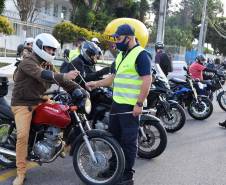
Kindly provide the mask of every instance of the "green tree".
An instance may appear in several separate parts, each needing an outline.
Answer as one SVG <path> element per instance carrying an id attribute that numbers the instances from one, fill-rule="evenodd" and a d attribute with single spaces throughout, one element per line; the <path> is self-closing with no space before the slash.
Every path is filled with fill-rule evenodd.
<path id="1" fill-rule="evenodd" d="M 0 16 L 0 33 L 2 33 L 8 35 L 12 34 L 14 30 L 13 29 L 11 22 L 5 17 L 4 16 Z"/>
<path id="2" fill-rule="evenodd" d="M 220 18 L 216 18 L 215 21 L 210 23 L 208 28 L 206 41 L 211 44 L 216 54 L 221 54 L 226 55 L 226 17 L 218 17 Z"/>
<path id="3" fill-rule="evenodd" d="M 61 44 L 61 49 L 63 45 L 63 44 L 68 42 L 69 43 L 74 41 L 77 35 L 76 34 L 76 29 L 75 25 L 69 22 L 63 22 L 58 24 L 54 27 L 53 32 L 53 34 Z"/>
<path id="4" fill-rule="evenodd" d="M 0 0 L 0 15 L 1 15 L 4 9 L 5 5 L 5 0 Z"/>
<path id="5" fill-rule="evenodd" d="M 146 0 L 123 0 L 119 1 L 111 0 L 92 0 L 94 1 L 88 0 L 70 0 L 71 3 L 73 8 L 72 12 L 72 16 L 71 19 L 74 24 L 93 30 L 98 31 L 103 31 L 108 23 L 112 20 L 116 18 L 125 17 L 129 17 L 138 19 L 144 22 L 146 13 L 150 11 L 150 7 L 148 1 Z"/>

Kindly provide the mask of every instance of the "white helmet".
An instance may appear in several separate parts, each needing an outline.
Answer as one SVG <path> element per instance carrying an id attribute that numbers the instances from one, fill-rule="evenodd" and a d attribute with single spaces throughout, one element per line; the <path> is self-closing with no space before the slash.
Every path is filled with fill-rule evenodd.
<path id="1" fill-rule="evenodd" d="M 33 37 L 29 37 L 25 39 L 24 46 L 28 46 L 26 45 L 34 42 L 34 38 Z"/>
<path id="2" fill-rule="evenodd" d="M 92 38 L 91 40 L 92 42 L 100 44 L 100 40 L 99 42 L 98 38 Z"/>
<path id="3" fill-rule="evenodd" d="M 50 47 L 56 49 L 60 46 L 59 42 L 50 34 L 46 33 L 42 33 L 38 35 L 35 38 L 32 49 L 38 56 L 47 62 L 52 62 L 54 60 L 55 56 L 56 55 L 51 55 L 44 50 L 44 48 L 45 46 Z"/>

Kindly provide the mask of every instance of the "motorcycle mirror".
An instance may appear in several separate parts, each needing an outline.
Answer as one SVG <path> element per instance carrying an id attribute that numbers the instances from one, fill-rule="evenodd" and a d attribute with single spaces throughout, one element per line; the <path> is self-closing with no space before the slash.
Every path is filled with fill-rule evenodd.
<path id="1" fill-rule="evenodd" d="M 188 70 L 184 65 L 183 68 L 185 71 L 189 71 Z"/>

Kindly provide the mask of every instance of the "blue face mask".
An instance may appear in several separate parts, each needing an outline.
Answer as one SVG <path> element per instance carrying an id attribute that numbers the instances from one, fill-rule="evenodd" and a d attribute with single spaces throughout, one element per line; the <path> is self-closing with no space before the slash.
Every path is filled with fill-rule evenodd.
<path id="1" fill-rule="evenodd" d="M 121 51 L 127 51 L 129 43 L 129 40 L 126 44 L 125 42 L 128 37 L 125 37 L 123 41 L 119 43 L 116 43 L 116 48 Z"/>

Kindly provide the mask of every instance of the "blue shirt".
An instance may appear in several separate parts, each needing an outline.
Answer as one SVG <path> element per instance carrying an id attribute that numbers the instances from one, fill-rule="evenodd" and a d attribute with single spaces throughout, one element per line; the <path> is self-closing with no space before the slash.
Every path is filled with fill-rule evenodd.
<path id="1" fill-rule="evenodd" d="M 139 76 L 143 76 L 150 75 L 151 73 L 151 59 L 147 51 L 145 50 L 141 52 L 138 56 L 135 63 L 136 65 L 136 70 L 139 75 Z M 116 74 L 115 63 L 116 62 L 113 62 L 111 68 L 111 70 L 112 74 Z M 130 50 L 127 54 L 131 51 L 132 50 Z M 135 48 L 137 46 L 136 44 Z M 126 57 L 125 55 L 124 58 Z"/>

